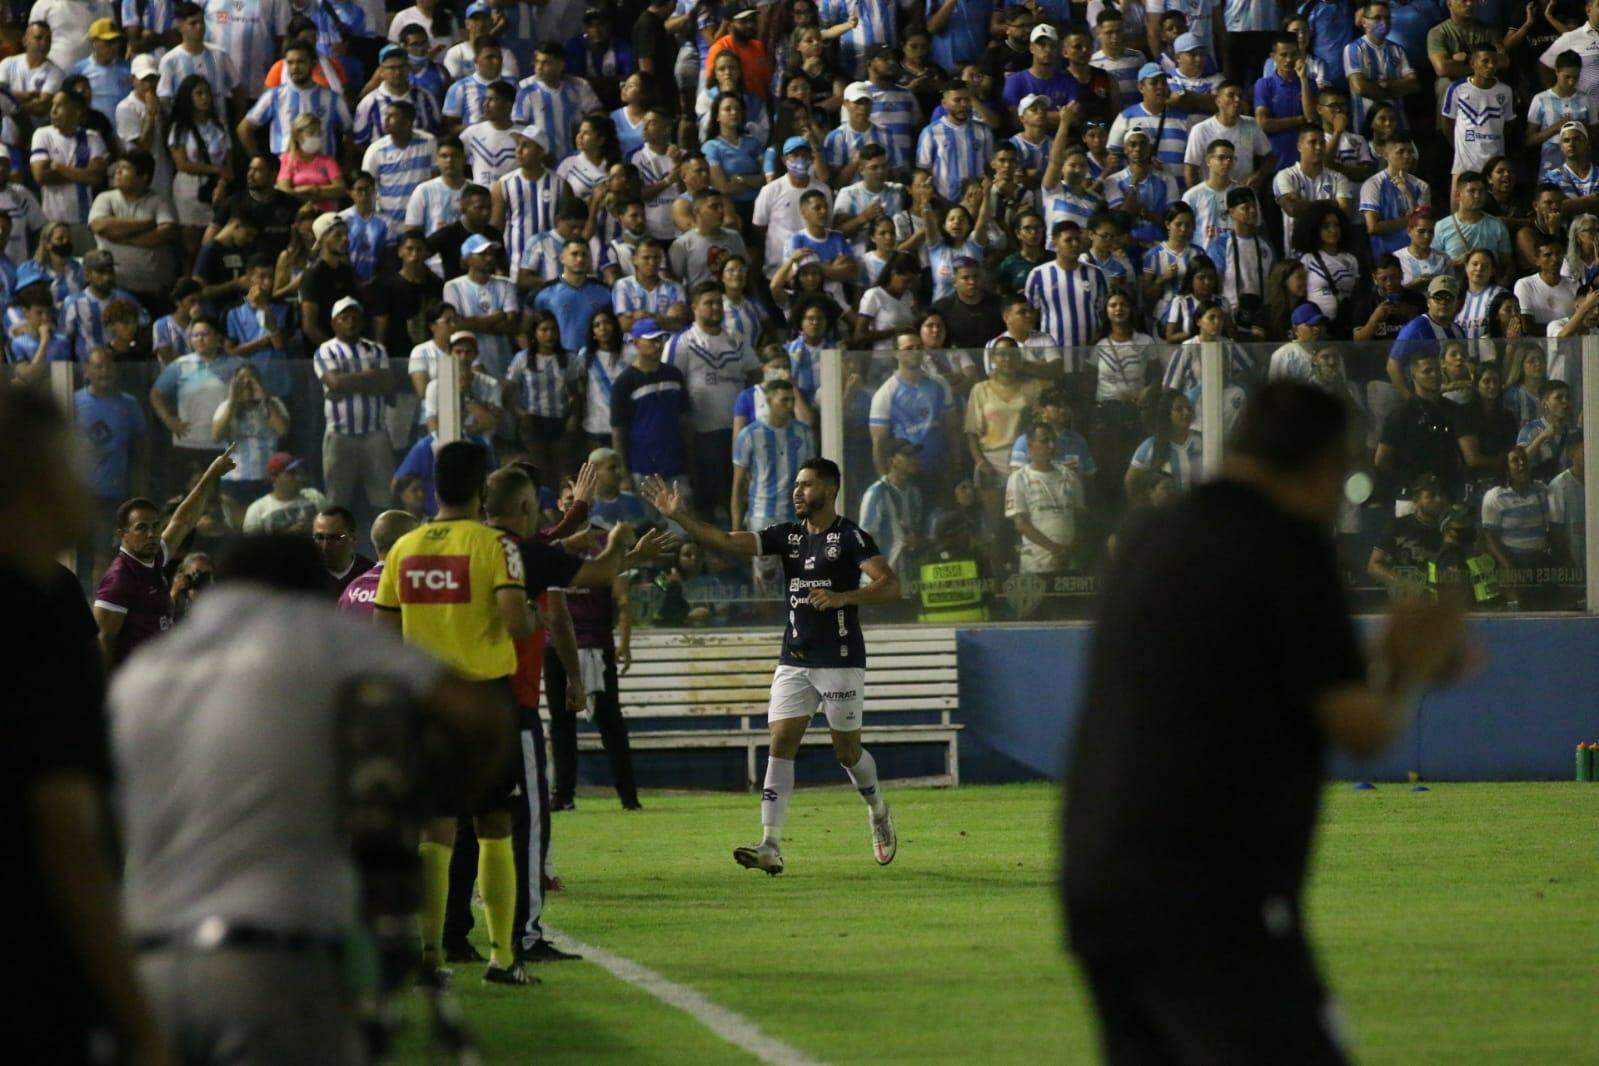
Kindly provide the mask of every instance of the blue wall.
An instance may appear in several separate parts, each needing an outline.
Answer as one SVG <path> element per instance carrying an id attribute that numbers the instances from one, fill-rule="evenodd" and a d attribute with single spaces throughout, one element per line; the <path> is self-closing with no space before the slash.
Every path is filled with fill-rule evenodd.
<path id="1" fill-rule="evenodd" d="M 1573 749 L 1578 740 L 1599 740 L 1599 618 L 1528 618 L 1473 619 L 1471 630 L 1487 656 L 1482 671 L 1465 683 L 1426 696 L 1415 725 L 1384 757 L 1363 764 L 1341 759 L 1332 766 L 1335 776 L 1349 779 L 1402 780 L 1412 769 L 1433 780 L 1569 779 L 1573 772 Z M 1060 777 L 1076 713 L 1091 629 L 1086 625 L 1064 626 L 962 630 L 959 635 L 960 720 L 965 725 L 961 745 L 962 779 L 970 783 Z"/>

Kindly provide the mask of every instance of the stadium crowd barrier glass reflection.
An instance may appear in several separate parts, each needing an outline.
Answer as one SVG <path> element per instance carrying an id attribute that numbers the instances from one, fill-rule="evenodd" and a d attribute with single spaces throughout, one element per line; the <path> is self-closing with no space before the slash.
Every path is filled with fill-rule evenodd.
<path id="1" fill-rule="evenodd" d="M 845 483 L 839 509 L 871 532 L 902 578 L 903 599 L 877 612 L 883 622 L 940 624 L 1085 619 L 1092 614 L 1099 570 L 1129 523 L 1205 478 L 1224 455 L 1226 430 L 1258 384 L 1275 376 L 1296 376 L 1347 397 L 1358 436 L 1356 469 L 1373 479 L 1369 500 L 1345 506 L 1335 531 L 1346 582 L 1357 609 L 1377 609 L 1392 595 L 1424 594 L 1444 581 L 1465 584 L 1480 611 L 1584 609 L 1581 341 L 1467 341 L 1442 345 L 1437 365 L 1389 346 L 1306 340 L 1279 346 L 1218 342 L 1219 400 L 1207 406 L 1201 340 L 1175 346 L 1139 337 L 1063 353 L 1035 340 L 978 351 L 822 351 L 801 381 L 815 380 L 821 450 L 840 461 Z M 239 465 L 207 512 L 191 549 L 212 552 L 236 531 L 307 531 L 317 508 L 335 502 L 355 511 L 363 542 L 372 515 L 393 505 L 428 513 L 433 436 L 402 359 L 395 361 L 394 393 L 379 403 L 341 400 L 330 428 L 324 391 L 309 360 L 254 361 L 223 356 L 171 363 L 56 364 L 47 385 L 73 403 L 91 458 L 98 507 L 95 531 L 76 562 L 89 588 L 114 552 L 115 506 L 132 495 L 173 506 L 218 449 L 235 441 Z M 779 625 L 779 595 L 759 567 L 688 545 L 670 565 L 633 575 L 632 607 L 638 624 L 668 627 Z M 491 432 L 472 424 L 500 462 L 526 454 L 509 417 Z M 346 434 L 382 421 L 383 443 L 354 448 Z"/>

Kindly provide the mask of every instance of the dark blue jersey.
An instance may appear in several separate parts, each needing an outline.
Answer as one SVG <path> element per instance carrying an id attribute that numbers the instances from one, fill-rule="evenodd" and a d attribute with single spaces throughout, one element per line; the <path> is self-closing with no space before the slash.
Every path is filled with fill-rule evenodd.
<path id="1" fill-rule="evenodd" d="M 780 661 L 784 665 L 819 667 L 865 667 L 866 661 L 864 640 L 855 605 L 826 611 L 813 608 L 807 600 L 811 588 L 846 591 L 861 587 L 862 563 L 881 554 L 871 536 L 850 519 L 840 516 L 822 532 L 812 534 L 803 521 L 778 523 L 760 531 L 760 554 L 781 556 L 789 611 Z"/>

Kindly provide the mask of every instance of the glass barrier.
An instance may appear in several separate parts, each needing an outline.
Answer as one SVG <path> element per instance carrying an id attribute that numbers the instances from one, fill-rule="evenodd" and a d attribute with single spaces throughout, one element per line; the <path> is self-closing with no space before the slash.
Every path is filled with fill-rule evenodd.
<path id="1" fill-rule="evenodd" d="M 756 528 L 792 517 L 790 491 L 798 457 L 820 453 L 836 458 L 844 474 L 839 510 L 866 528 L 902 578 L 902 602 L 874 613 L 884 622 L 941 624 L 1090 618 L 1101 568 L 1127 524 L 1211 474 L 1224 453 L 1224 433 L 1260 383 L 1282 375 L 1315 382 L 1349 399 L 1372 492 L 1340 514 L 1337 537 L 1345 580 L 1357 609 L 1378 610 L 1388 598 L 1463 581 L 1482 610 L 1582 610 L 1586 573 L 1580 432 L 1583 358 L 1576 341 L 1519 340 L 1445 343 L 1436 362 L 1382 343 L 1218 344 L 1220 402 L 1206 405 L 1204 338 L 1174 346 L 1137 334 L 1061 353 L 1038 338 L 981 350 L 926 349 L 824 350 L 767 367 L 797 388 L 737 390 L 732 428 L 695 430 L 691 450 L 658 448 L 644 432 L 625 437 L 628 460 L 603 463 L 594 523 L 660 520 L 633 491 L 633 475 L 655 470 L 671 475 L 693 496 L 697 512 L 725 527 Z M 271 351 L 236 354 L 227 338 L 218 354 L 182 356 L 168 364 L 95 359 L 55 364 L 50 386 L 71 399 L 91 455 L 97 506 L 94 532 L 79 552 L 78 571 L 90 589 L 116 550 L 115 515 L 123 500 L 142 495 L 170 512 L 227 443 L 238 461 L 198 527 L 191 550 L 211 552 L 236 531 L 309 531 L 317 509 L 331 502 L 356 515 L 355 549 L 369 554 L 370 519 L 388 506 L 429 514 L 439 386 L 405 359 L 391 360 L 391 379 L 348 390 L 331 402 L 309 359 Z M 478 369 L 457 377 L 456 399 L 443 414 L 492 448 L 496 464 L 527 457 L 546 475 L 545 522 L 560 518 L 563 483 L 592 449 L 610 446 L 609 417 L 581 394 L 566 419 L 530 415 L 526 382 L 502 381 Z M 640 626 L 743 626 L 782 623 L 779 570 L 686 543 L 674 558 L 632 574 L 631 611 Z"/>

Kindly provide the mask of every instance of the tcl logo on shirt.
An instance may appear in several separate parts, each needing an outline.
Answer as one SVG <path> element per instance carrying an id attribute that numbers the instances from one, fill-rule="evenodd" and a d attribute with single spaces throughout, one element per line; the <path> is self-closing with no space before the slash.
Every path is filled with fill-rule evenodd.
<path id="1" fill-rule="evenodd" d="M 399 577 L 399 595 L 402 604 L 435 604 L 466 603 L 470 601 L 470 558 L 466 556 L 415 556 L 402 560 Z"/>

